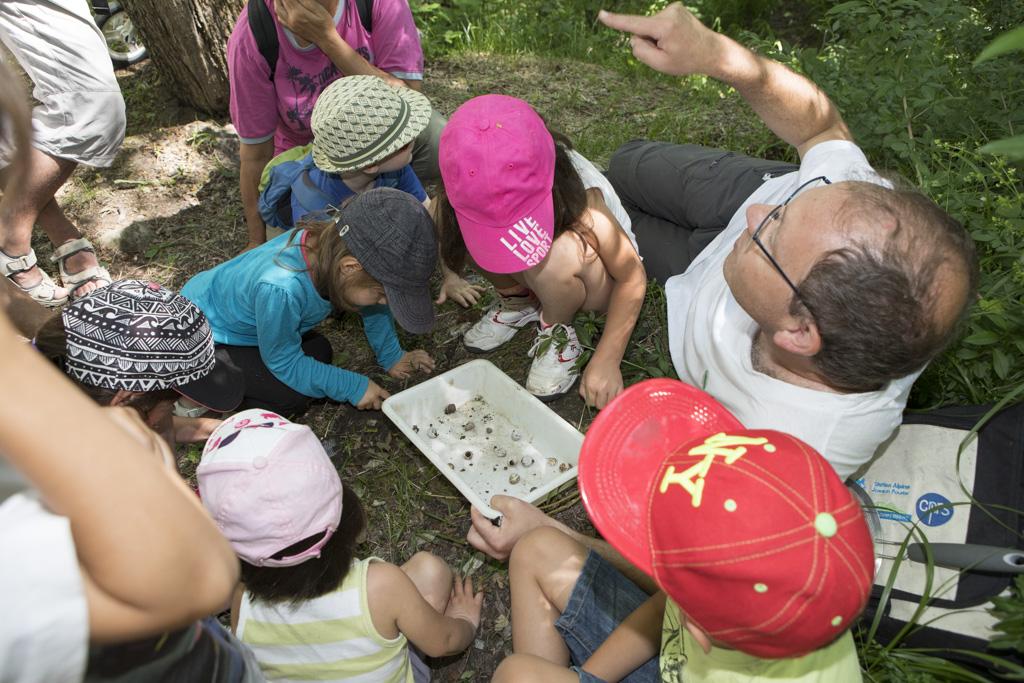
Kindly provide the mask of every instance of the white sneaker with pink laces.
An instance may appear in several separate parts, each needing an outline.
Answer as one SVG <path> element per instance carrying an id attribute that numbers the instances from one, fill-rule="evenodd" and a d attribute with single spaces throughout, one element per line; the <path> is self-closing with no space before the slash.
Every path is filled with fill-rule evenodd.
<path id="1" fill-rule="evenodd" d="M 576 366 L 581 350 L 575 330 L 571 325 L 556 324 L 539 330 L 537 337 L 529 352 L 533 359 L 526 384 L 526 390 L 543 401 L 552 401 L 569 392 L 580 375 L 580 371 Z"/>

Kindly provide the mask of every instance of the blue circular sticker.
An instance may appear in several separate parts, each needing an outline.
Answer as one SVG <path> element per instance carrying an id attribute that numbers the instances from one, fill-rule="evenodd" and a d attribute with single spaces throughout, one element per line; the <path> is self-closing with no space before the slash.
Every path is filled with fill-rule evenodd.
<path id="1" fill-rule="evenodd" d="M 916 515 L 925 525 L 933 527 L 943 525 L 952 519 L 955 509 L 947 498 L 937 493 L 927 493 L 919 497 L 915 505 Z"/>

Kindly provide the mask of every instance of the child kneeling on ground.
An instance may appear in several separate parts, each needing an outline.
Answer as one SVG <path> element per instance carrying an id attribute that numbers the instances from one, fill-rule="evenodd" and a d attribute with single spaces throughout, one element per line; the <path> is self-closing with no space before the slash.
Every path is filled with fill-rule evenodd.
<path id="1" fill-rule="evenodd" d="M 443 560 L 421 551 L 399 568 L 376 558 L 356 559 L 354 552 L 367 524 L 363 508 L 354 491 L 343 485 L 325 450 L 309 427 L 289 422 L 275 413 L 254 409 L 231 416 L 209 437 L 197 473 L 200 495 L 209 512 L 242 561 L 241 584 L 232 603 L 232 626 L 238 638 L 252 649 L 268 680 L 337 680 L 351 677 L 384 682 L 429 681 L 429 672 L 416 650 L 432 657 L 459 653 L 472 642 L 479 624 L 483 593 L 474 594 L 471 580 L 456 578 Z"/>
<path id="2" fill-rule="evenodd" d="M 650 596 L 616 570 L 609 562 L 557 530 L 545 527 L 527 534 L 513 549 L 510 566 L 514 653 L 497 670 L 494 681 L 684 681 L 688 682 L 758 680 L 842 683 L 862 680 L 850 626 L 866 604 L 874 576 L 873 544 L 859 505 L 825 459 L 797 438 L 773 430 L 747 430 L 708 394 L 675 380 L 651 380 L 631 387 L 599 414 L 588 431 L 579 459 L 579 492 L 596 529 L 628 562 L 654 580 L 659 590 Z"/>
<path id="3" fill-rule="evenodd" d="M 407 192 L 423 203 L 428 198 L 411 165 L 413 140 L 428 124 L 433 109 L 426 97 L 413 89 L 392 87 L 376 76 L 358 75 L 341 78 L 324 89 L 314 107 L 311 120 L 313 141 L 310 145 L 293 148 L 272 159 L 264 170 L 260 186 L 260 213 L 267 225 L 287 229 L 293 227 L 308 213 L 341 205 L 345 199 L 374 188 L 391 187 Z"/>
<path id="4" fill-rule="evenodd" d="M 627 215 L 609 182 L 592 163 L 573 149 L 565 137 L 551 134 L 541 117 L 524 100 L 491 94 L 474 98 L 457 108 L 441 136 L 439 161 L 446 192 L 437 196 L 433 210 L 440 232 L 443 258 L 454 272 L 460 271 L 466 250 L 498 292 L 498 301 L 464 336 L 464 344 L 470 351 L 489 352 L 513 338 L 518 329 L 539 322 L 526 389 L 544 401 L 554 400 L 570 391 L 580 375 L 580 348 L 572 322 L 579 310 L 607 313 L 607 322 L 582 377 L 580 393 L 588 403 L 601 408 L 624 388 L 620 365 L 645 297 L 646 277 Z"/>
<path id="5" fill-rule="evenodd" d="M 327 338 L 312 329 L 333 313 L 354 312 L 361 316 L 366 337 L 381 367 L 392 377 L 405 378 L 415 371 L 433 371 L 434 360 L 423 350 L 403 352 L 395 331 L 392 316 L 411 334 L 424 334 L 434 327 L 434 311 L 428 286 L 438 258 L 433 224 L 425 208 L 410 195 L 392 188 L 379 188 L 357 195 L 347 205 L 191 278 L 181 291 L 205 313 L 217 345 L 243 373 L 245 386 L 241 408 L 263 408 L 287 415 L 302 413 L 314 398 L 326 397 L 350 403 L 361 409 L 379 409 L 388 392 L 364 375 L 332 365 L 333 348 Z"/>
<path id="6" fill-rule="evenodd" d="M 351 197 L 374 188 L 389 187 L 404 191 L 429 207 L 427 195 L 411 165 L 413 142 L 430 122 L 432 108 L 426 97 L 413 89 L 392 87 L 376 76 L 359 75 L 340 78 L 325 89 L 314 106 L 311 122 L 313 141 L 310 145 L 291 149 L 275 157 L 265 168 L 261 182 L 259 208 L 269 234 L 275 229 L 290 229 L 310 213 L 340 206 Z M 464 307 L 474 304 L 479 299 L 480 288 L 465 281 L 441 262 L 443 276 L 439 304 L 450 297 Z"/>

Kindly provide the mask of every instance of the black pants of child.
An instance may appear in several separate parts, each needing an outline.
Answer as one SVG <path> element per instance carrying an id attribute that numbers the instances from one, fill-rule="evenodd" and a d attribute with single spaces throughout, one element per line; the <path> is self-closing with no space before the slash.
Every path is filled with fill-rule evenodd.
<path id="1" fill-rule="evenodd" d="M 304 413 L 314 399 L 296 391 L 276 378 L 262 360 L 258 347 L 225 345 L 217 344 L 218 351 L 226 351 L 231 360 L 242 372 L 245 379 L 245 394 L 239 410 L 254 408 L 266 409 L 286 417 L 296 416 Z M 316 331 L 309 331 L 302 338 L 302 352 L 323 363 L 331 363 L 333 358 L 333 349 L 328 339 Z"/>
<path id="2" fill-rule="evenodd" d="M 765 180 L 799 170 L 796 164 L 754 158 L 724 150 L 695 145 L 634 140 L 624 144 L 611 157 L 607 175 L 629 215 L 648 277 L 663 283 L 671 276 L 684 272 L 694 258 L 725 228 L 736 211 Z"/>

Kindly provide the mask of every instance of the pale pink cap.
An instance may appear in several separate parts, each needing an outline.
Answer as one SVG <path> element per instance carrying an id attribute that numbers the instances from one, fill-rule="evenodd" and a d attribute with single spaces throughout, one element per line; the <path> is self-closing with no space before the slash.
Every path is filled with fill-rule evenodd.
<path id="1" fill-rule="evenodd" d="M 554 217 L 552 195 L 555 160 L 554 140 L 540 117 L 524 100 L 493 94 L 476 97 L 464 103 L 451 116 L 441 135 L 439 151 L 440 169 L 447 195 L 457 217 L 464 241 L 471 256 L 481 268 L 494 273 L 512 273 L 524 271 L 540 263 L 549 251 L 553 240 Z"/>
<path id="2" fill-rule="evenodd" d="M 309 427 L 291 422 L 273 412 L 251 408 L 229 417 L 209 436 L 197 472 L 200 495 L 206 508 L 239 557 L 251 565 L 277 567 L 294 566 L 318 555 L 338 527 L 342 512 L 342 485 L 337 472 L 319 440 Z M 324 535 L 316 544 L 298 554 L 280 559 L 270 558 L 295 543 L 320 533 Z"/>

